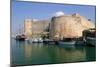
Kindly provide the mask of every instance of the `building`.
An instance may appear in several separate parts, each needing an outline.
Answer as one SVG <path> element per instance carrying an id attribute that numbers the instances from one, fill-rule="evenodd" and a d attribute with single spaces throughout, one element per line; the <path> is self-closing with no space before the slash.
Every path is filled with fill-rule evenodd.
<path id="1" fill-rule="evenodd" d="M 33 37 L 38 38 L 36 37 L 41 37 L 42 35 L 46 35 L 48 33 L 49 25 L 49 21 L 47 20 L 39 20 L 37 21 L 33 21 L 33 25 L 31 26 L 33 26 L 32 30 L 33 34 Z"/>
<path id="2" fill-rule="evenodd" d="M 25 19 L 24 24 L 24 32 L 27 38 L 28 37 L 32 37 L 32 20 L 30 19 Z"/>
<path id="3" fill-rule="evenodd" d="M 56 39 L 71 38 L 77 38 L 82 37 L 82 32 L 87 29 L 91 28 L 95 28 L 95 26 L 91 20 L 89 18 L 89 20 L 86 18 L 82 16 L 77 13 L 70 15 L 65 15 L 64 13 L 60 12 L 58 13 L 57 14 L 57 15 L 52 17 L 51 21 L 47 20 L 39 20 L 25 19 L 24 27 L 25 31 L 24 29 L 25 34 L 27 37 L 38 38 L 43 37 L 47 35 L 48 36 L 49 34 L 49 38 L 52 39 Z"/>
<path id="4" fill-rule="evenodd" d="M 48 32 L 49 25 L 49 21 L 45 20 L 39 20 L 29 19 L 25 19 L 24 24 L 24 32 L 27 37 L 29 38 L 33 37 L 31 38 L 40 38 L 43 34 L 47 34 Z"/>
<path id="5" fill-rule="evenodd" d="M 91 21 L 80 15 L 76 13 L 71 15 L 66 15 L 56 16 L 52 17 L 50 25 L 50 38 L 52 39 L 56 39 L 71 38 L 77 38 L 82 37 L 82 31 L 86 29 L 93 28 L 95 28 L 95 26 L 92 21 Z"/>

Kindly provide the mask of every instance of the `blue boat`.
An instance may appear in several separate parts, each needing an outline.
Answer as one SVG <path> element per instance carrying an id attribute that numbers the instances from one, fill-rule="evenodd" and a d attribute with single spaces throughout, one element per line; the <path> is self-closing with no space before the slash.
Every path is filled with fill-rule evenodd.
<path id="1" fill-rule="evenodd" d="M 76 42 L 77 41 L 72 38 L 64 38 L 63 40 L 59 40 L 58 43 L 60 46 L 65 47 L 71 47 L 75 46 Z"/>

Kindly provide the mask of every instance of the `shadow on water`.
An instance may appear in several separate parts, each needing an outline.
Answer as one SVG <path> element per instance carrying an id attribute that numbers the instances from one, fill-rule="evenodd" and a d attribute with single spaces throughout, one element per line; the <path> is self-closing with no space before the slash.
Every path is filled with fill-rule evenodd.
<path id="1" fill-rule="evenodd" d="M 11 62 L 12 64 L 17 65 L 25 65 L 40 64 L 44 64 L 59 63 L 64 63 L 71 62 L 86 61 L 95 61 L 95 47 L 83 46 L 77 46 L 69 47 L 69 46 L 65 48 L 61 47 L 58 45 L 52 45 L 46 44 L 46 45 L 42 43 L 30 43 L 22 41 L 21 42 L 13 40 L 12 39 L 11 46 L 11 56 L 12 54 L 11 60 L 12 58 Z"/>

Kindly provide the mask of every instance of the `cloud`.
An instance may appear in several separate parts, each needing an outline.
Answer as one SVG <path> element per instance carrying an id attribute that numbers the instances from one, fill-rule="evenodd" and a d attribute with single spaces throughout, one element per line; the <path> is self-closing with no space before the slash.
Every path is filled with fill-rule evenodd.
<path id="1" fill-rule="evenodd" d="M 55 13 L 54 16 L 56 16 L 56 17 L 64 15 L 64 12 L 63 11 L 59 11 Z"/>
<path id="2" fill-rule="evenodd" d="M 33 19 L 33 21 L 38 21 L 38 19 Z"/>

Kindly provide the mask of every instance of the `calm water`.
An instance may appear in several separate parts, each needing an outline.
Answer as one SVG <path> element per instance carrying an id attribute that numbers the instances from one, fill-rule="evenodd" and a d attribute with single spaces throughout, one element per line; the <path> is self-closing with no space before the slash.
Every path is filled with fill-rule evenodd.
<path id="1" fill-rule="evenodd" d="M 95 61 L 96 58 L 95 53 L 95 47 L 91 47 L 87 46 L 88 47 L 82 46 L 77 46 L 77 47 L 75 46 L 71 47 L 69 46 L 65 48 L 58 45 L 53 45 L 45 44 L 39 43 L 41 44 L 36 43 L 32 44 L 33 43 L 23 42 L 19 42 L 13 39 L 10 41 L 12 41 L 11 44 L 11 63 L 15 65 L 25 65 L 44 64 L 59 63 L 75 62 L 84 61 Z"/>

